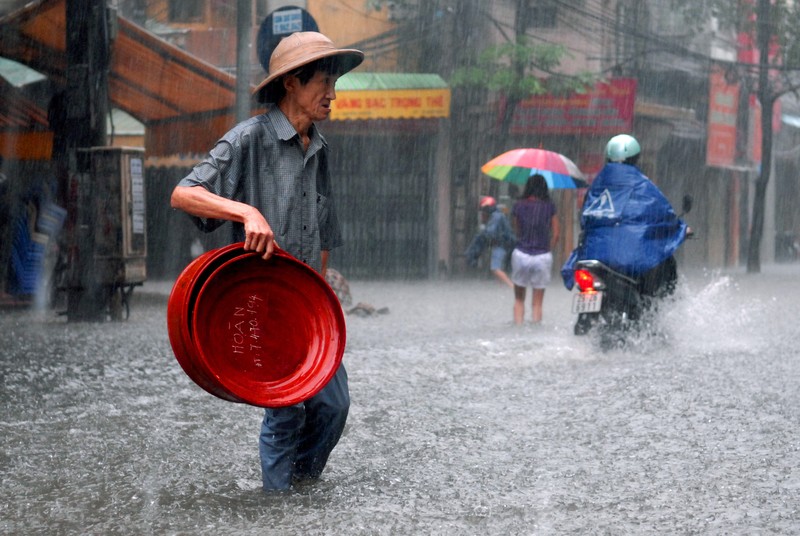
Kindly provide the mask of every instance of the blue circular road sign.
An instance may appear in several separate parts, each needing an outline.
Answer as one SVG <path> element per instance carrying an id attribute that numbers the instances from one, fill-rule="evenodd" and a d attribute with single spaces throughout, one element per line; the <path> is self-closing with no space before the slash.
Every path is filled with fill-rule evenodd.
<path id="1" fill-rule="evenodd" d="M 292 6 L 284 6 L 270 13 L 261 24 L 257 38 L 257 51 L 259 60 L 265 71 L 269 72 L 269 62 L 272 52 L 282 38 L 299 31 L 319 31 L 317 24 L 311 15 L 303 8 Z"/>

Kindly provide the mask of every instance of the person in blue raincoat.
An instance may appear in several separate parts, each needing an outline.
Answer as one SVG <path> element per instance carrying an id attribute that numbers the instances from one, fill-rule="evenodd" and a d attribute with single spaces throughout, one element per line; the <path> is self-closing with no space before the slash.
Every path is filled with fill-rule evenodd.
<path id="1" fill-rule="evenodd" d="M 514 285 L 505 270 L 506 261 L 516 239 L 507 217 L 497 206 L 496 200 L 490 196 L 485 196 L 480 199 L 479 207 L 481 212 L 482 228 L 475 236 L 465 252 L 466 259 L 469 265 L 475 267 L 482 252 L 487 248 L 491 249 L 490 269 L 497 279 L 512 289 Z"/>
<path id="2" fill-rule="evenodd" d="M 580 242 L 562 268 L 561 274 L 567 288 L 572 290 L 575 263 L 579 260 L 592 259 L 599 260 L 613 269 L 640 281 L 640 291 L 648 295 L 663 295 L 671 293 L 677 279 L 676 265 L 673 254 L 686 238 L 688 227 L 676 214 L 668 200 L 653 182 L 638 169 L 637 164 L 641 151 L 638 141 L 630 135 L 621 134 L 611 138 L 606 147 L 606 165 L 595 178 L 586 195 L 580 220 L 582 231 Z"/>

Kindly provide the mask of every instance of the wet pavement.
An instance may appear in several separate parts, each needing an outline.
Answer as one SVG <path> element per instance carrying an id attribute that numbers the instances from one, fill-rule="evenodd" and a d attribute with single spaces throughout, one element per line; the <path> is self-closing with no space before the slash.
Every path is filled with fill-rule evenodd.
<path id="1" fill-rule="evenodd" d="M 543 325 L 513 327 L 510 291 L 489 280 L 453 282 L 350 282 L 354 300 L 389 309 L 388 315 L 348 316 L 346 360 L 353 402 L 347 428 L 320 481 L 285 493 L 265 494 L 260 490 L 257 440 L 262 410 L 217 399 L 191 383 L 172 355 L 164 322 L 170 282 L 149 282 L 135 291 L 130 320 L 116 324 L 67 323 L 50 311 L 0 309 L 0 398 L 5 412 L 0 420 L 0 534 L 278 534 L 282 535 L 465 534 L 797 534 L 800 530 L 800 376 L 798 307 L 800 264 L 767 266 L 762 274 L 696 273 L 685 276 L 677 299 L 663 308 L 657 335 L 633 340 L 628 348 L 601 353 L 593 339 L 572 336 L 569 292 L 554 283 L 546 293 Z"/>

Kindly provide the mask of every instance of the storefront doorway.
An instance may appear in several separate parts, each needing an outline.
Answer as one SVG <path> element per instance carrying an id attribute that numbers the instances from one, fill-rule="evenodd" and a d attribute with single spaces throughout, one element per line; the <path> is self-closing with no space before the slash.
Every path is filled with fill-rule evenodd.
<path id="1" fill-rule="evenodd" d="M 339 218 L 343 231 L 344 245 L 331 253 L 330 265 L 349 278 L 423 278 L 429 276 L 429 262 L 432 244 L 433 168 L 432 162 L 435 146 L 433 134 L 399 133 L 380 135 L 370 135 L 326 136 L 331 147 L 336 200 Z"/>

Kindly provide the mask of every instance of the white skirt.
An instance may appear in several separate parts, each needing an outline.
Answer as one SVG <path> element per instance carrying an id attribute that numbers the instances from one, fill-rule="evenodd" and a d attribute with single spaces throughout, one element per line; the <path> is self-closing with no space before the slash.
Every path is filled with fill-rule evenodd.
<path id="1" fill-rule="evenodd" d="M 535 289 L 545 289 L 549 284 L 551 279 L 551 275 L 553 260 L 552 252 L 534 255 L 527 254 L 515 248 L 512 253 L 511 262 L 512 268 L 511 279 L 514 284 L 521 287 L 531 287 Z"/>

